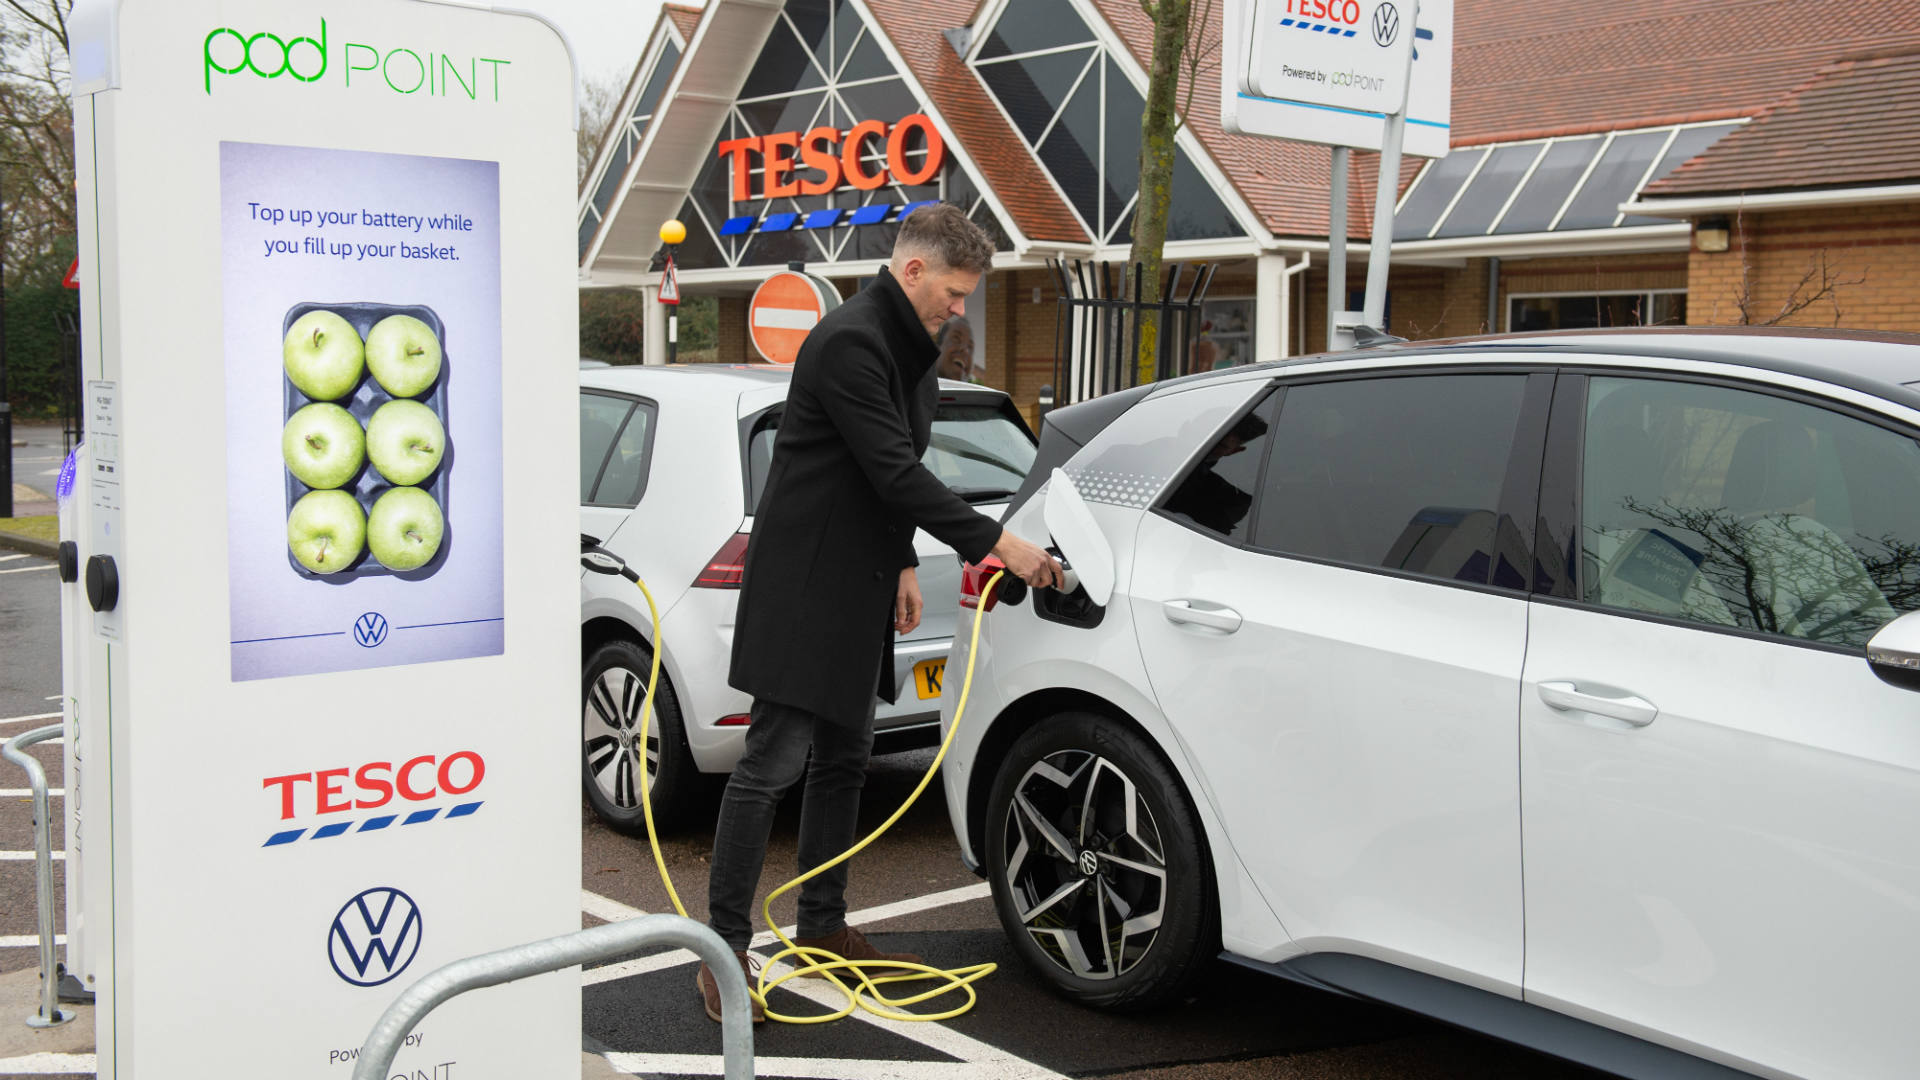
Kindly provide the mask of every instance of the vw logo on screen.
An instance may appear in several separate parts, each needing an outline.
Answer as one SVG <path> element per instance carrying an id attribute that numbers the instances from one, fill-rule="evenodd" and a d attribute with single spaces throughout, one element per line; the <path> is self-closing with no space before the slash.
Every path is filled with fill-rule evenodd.
<path id="1" fill-rule="evenodd" d="M 1383 2 L 1375 8 L 1371 21 L 1371 31 L 1376 44 L 1384 48 L 1391 45 L 1396 38 L 1400 19 L 1395 5 Z"/>
<path id="2" fill-rule="evenodd" d="M 360 616 L 354 623 L 353 634 L 357 643 L 363 647 L 372 648 L 381 644 L 388 635 L 389 627 L 388 621 L 380 613 L 368 612 Z"/>
<path id="3" fill-rule="evenodd" d="M 406 894 L 388 886 L 367 889 L 349 900 L 334 918 L 328 937 L 329 959 L 336 973 L 349 984 L 365 987 L 378 986 L 391 980 L 407 969 L 419 951 L 423 932 L 421 915 L 415 903 Z"/>

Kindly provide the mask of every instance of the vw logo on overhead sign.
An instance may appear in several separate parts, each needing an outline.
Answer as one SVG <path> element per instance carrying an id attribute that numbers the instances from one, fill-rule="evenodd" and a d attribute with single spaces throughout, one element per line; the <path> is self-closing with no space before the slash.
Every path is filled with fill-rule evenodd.
<path id="1" fill-rule="evenodd" d="M 1382 2 L 1376 6 L 1371 19 L 1372 36 L 1378 45 L 1384 48 L 1390 46 L 1396 38 L 1400 21 L 1396 7 L 1391 2 Z"/>
<path id="2" fill-rule="evenodd" d="M 407 969 L 419 951 L 423 932 L 420 912 L 409 896 L 388 886 L 367 889 L 349 900 L 334 918 L 328 937 L 329 960 L 338 975 L 353 986 L 376 987 L 391 980 Z"/>

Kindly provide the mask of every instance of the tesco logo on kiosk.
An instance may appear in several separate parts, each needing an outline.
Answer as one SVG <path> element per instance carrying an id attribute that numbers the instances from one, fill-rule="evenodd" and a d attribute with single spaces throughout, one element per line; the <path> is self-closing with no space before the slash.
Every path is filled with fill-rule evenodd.
<path id="1" fill-rule="evenodd" d="M 275 793 L 279 820 L 284 822 L 299 816 L 326 816 L 361 811 L 383 811 L 368 817 L 331 822 L 312 829 L 309 839 L 324 839 L 352 831 L 360 833 L 468 816 L 480 808 L 481 800 L 467 801 L 451 807 L 411 808 L 406 805 L 469 795 L 481 787 L 486 775 L 486 764 L 479 753 L 465 749 L 442 757 L 429 753 L 397 762 L 384 760 L 264 778 L 261 788 Z M 309 835 L 305 828 L 274 832 L 263 846 L 280 846 Z"/>
<path id="2" fill-rule="evenodd" d="M 880 121 L 860 121 L 844 132 L 830 126 L 723 141 L 718 144 L 718 156 L 731 157 L 733 202 L 826 194 L 846 186 L 869 191 L 891 182 L 909 186 L 927 183 L 937 176 L 944 163 L 944 141 L 930 117 L 923 114 L 911 114 L 890 125 Z M 917 131 L 925 137 L 925 158 L 916 166 L 909 164 L 909 138 Z M 884 167 L 870 171 L 868 167 L 869 146 L 884 147 Z M 760 190 L 751 190 L 756 166 L 760 174 Z M 819 174 L 802 179 L 801 171 Z"/>

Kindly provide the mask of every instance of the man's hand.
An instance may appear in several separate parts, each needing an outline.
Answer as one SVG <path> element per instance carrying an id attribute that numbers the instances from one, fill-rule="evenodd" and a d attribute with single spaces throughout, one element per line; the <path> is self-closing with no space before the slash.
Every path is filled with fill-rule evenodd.
<path id="1" fill-rule="evenodd" d="M 920 625 L 923 608 L 923 599 L 917 580 L 917 571 L 909 566 L 901 571 L 898 580 L 894 618 L 894 628 L 898 634 L 909 634 Z"/>
<path id="2" fill-rule="evenodd" d="M 1032 587 L 1060 587 L 1063 580 L 1063 572 L 1058 562 L 1043 549 L 1004 529 L 992 551 L 1006 566 L 1008 571 Z"/>

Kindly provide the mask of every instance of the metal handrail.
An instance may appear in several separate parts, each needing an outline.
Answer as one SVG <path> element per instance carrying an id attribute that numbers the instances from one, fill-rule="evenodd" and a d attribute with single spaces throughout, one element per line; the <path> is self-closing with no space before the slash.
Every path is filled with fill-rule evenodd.
<path id="1" fill-rule="evenodd" d="M 599 926 L 452 962 L 412 983 L 384 1012 L 358 1053 L 352 1080 L 383 1080 L 404 1040 L 429 1011 L 463 992 L 592 962 L 616 959 L 658 942 L 694 951 L 714 972 L 722 1001 L 722 1036 L 725 1080 L 752 1080 L 754 1075 L 752 1022 L 746 977 L 732 949 L 709 927 L 676 915 L 655 914 Z"/>
<path id="2" fill-rule="evenodd" d="M 71 1021 L 77 1014 L 58 1008 L 59 971 L 56 966 L 54 935 L 54 908 L 47 787 L 44 770 L 38 761 L 21 752 L 23 748 L 62 735 L 64 724 L 52 724 L 19 735 L 0 744 L 0 755 L 22 768 L 28 775 L 32 793 L 35 832 L 38 922 L 40 946 L 41 1009 L 26 1019 L 28 1027 L 47 1028 Z"/>

